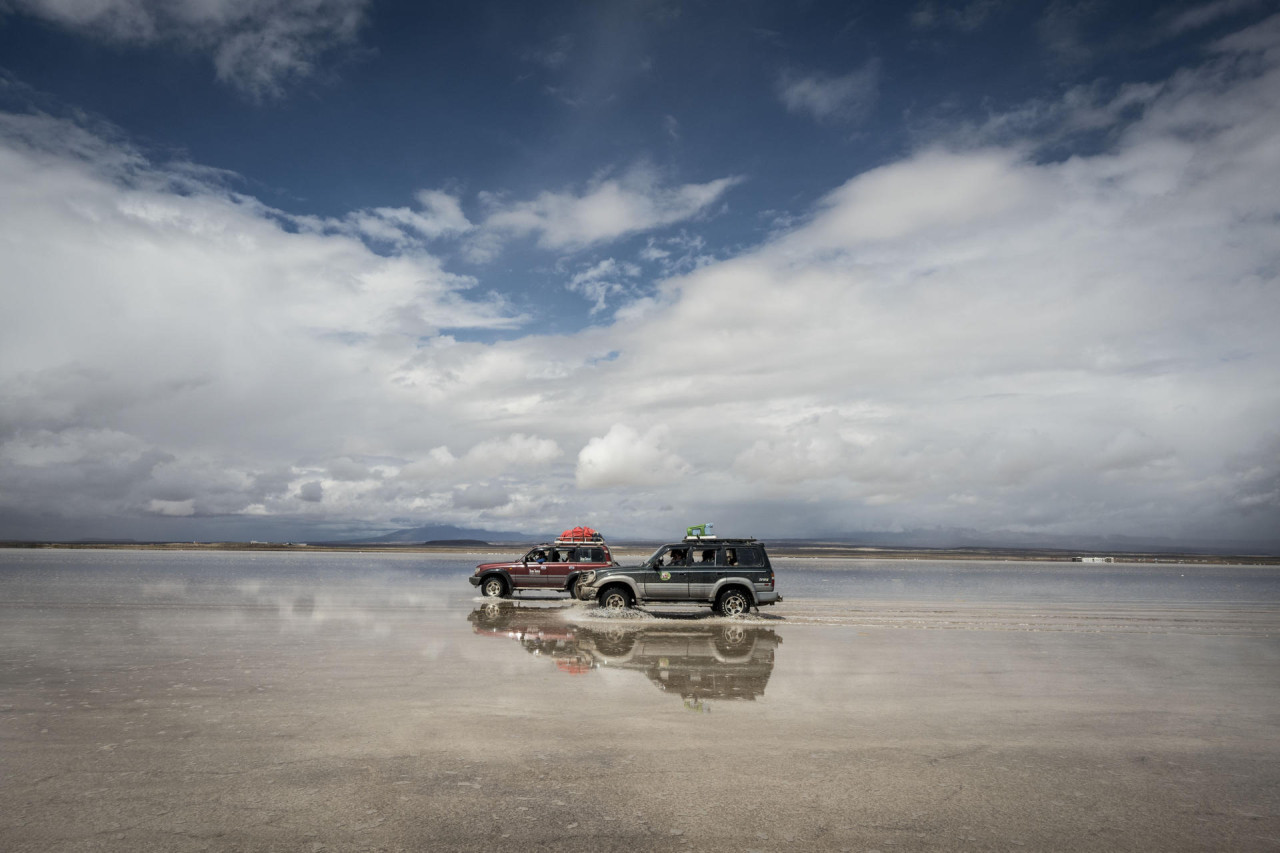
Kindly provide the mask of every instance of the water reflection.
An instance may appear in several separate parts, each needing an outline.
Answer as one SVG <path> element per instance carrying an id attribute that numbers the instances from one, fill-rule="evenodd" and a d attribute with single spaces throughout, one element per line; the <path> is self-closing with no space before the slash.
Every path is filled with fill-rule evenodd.
<path id="1" fill-rule="evenodd" d="M 752 700 L 763 695 L 774 666 L 775 648 L 783 641 L 773 629 L 747 624 L 701 624 L 685 620 L 657 623 L 650 622 L 597 625 L 575 624 L 564 619 L 567 608 L 525 607 L 511 603 L 488 602 L 467 616 L 477 634 L 514 640 L 535 656 L 551 658 L 559 670 L 571 675 L 583 675 L 603 666 L 642 672 L 660 690 L 678 695 L 691 710 L 704 710 L 706 700 Z"/>

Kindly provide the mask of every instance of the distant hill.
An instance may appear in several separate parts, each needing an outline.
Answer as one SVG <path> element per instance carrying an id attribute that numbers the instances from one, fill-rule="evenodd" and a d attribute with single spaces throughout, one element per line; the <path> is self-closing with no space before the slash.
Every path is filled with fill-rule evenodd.
<path id="1" fill-rule="evenodd" d="M 494 531 L 482 529 L 464 528 L 451 525 L 427 525 L 425 526 L 398 530 L 375 537 L 364 537 L 347 541 L 364 544 L 385 543 L 421 543 L 430 542 L 440 545 L 440 540 L 469 540 L 468 544 L 496 542 L 518 542 L 531 541 L 537 537 L 525 533 L 510 531 Z"/>

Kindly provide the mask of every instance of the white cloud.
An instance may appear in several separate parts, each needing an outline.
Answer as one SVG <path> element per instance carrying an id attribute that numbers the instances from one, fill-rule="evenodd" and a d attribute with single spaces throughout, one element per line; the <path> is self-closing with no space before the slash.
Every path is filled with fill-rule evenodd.
<path id="1" fill-rule="evenodd" d="M 666 426 L 653 427 L 643 434 L 624 424 L 614 424 L 604 436 L 591 439 L 579 454 L 576 476 L 577 486 L 587 489 L 611 487 L 675 485 L 689 469 L 689 465 L 664 446 L 669 432 Z"/>
<path id="2" fill-rule="evenodd" d="M 652 169 L 637 167 L 618 178 L 599 178 L 592 181 L 583 194 L 543 192 L 533 201 L 507 202 L 491 195 L 485 197 L 493 209 L 484 225 L 492 231 L 521 235 L 536 234 L 540 245 L 552 249 L 575 248 L 684 221 L 703 214 L 741 179 L 732 177 L 722 178 L 705 183 L 669 187 L 662 184 L 658 175 Z"/>
<path id="3" fill-rule="evenodd" d="M 931 0 L 927 0 L 918 5 L 912 12 L 909 19 L 912 26 L 922 29 L 942 27 L 952 28 L 964 32 L 971 32 L 981 28 L 1004 4 L 1002 0 L 974 0 L 962 5 L 950 5 L 943 7 Z"/>
<path id="4" fill-rule="evenodd" d="M 641 273 L 640 268 L 634 264 L 619 262 L 612 258 L 608 258 L 574 275 L 566 286 L 571 291 L 582 294 L 593 303 L 590 313 L 593 315 L 605 309 L 609 297 L 629 293 L 629 286 L 621 282 L 625 279 L 638 277 Z"/>
<path id="5" fill-rule="evenodd" d="M 416 194 L 422 209 L 383 207 L 359 210 L 347 215 L 343 220 L 326 222 L 321 228 L 336 231 L 344 231 L 401 248 L 420 245 L 423 238 L 430 239 L 461 234 L 470 231 L 473 227 L 462 211 L 459 199 L 442 191 L 424 190 Z"/>
<path id="6" fill-rule="evenodd" d="M 987 139 L 978 145 L 933 144 L 850 179 L 768 241 L 725 260 L 657 239 L 643 253 L 653 263 L 700 257 L 605 326 L 484 343 L 452 339 L 442 328 L 511 326 L 511 312 L 417 248 L 381 256 L 326 222 L 304 227 L 187 169 L 159 169 L 116 143 L 49 119 L 7 116 L 0 124 L 0 242 L 5 310 L 0 315 L 0 510 L 115 515 L 191 509 L 193 519 L 225 514 L 383 521 L 395 517 L 545 531 L 581 518 L 613 535 L 664 535 L 705 519 L 725 533 L 781 535 L 920 526 L 1182 537 L 1273 537 L 1280 524 L 1280 342 L 1272 328 L 1280 312 L 1280 36 L 1273 21 L 1220 42 L 1208 61 L 1149 88 L 1055 105 L 1062 116 L 1084 108 L 1111 147 L 1055 161 L 1036 156 L 1038 137 Z M 630 216 L 593 230 L 533 209 L 528 232 L 559 246 L 655 217 Z M 626 267 L 587 267 L 584 287 Z M 570 208 L 605 185 L 559 199 Z M 320 501 L 304 500 L 305 484 L 320 483 Z"/>
<path id="7" fill-rule="evenodd" d="M 1204 3 L 1189 8 L 1177 14 L 1168 27 L 1171 32 L 1179 33 L 1204 26 L 1219 19 L 1257 8 L 1264 0 L 1214 0 L 1214 2 Z"/>
<path id="8" fill-rule="evenodd" d="M 873 106 L 878 94 L 879 70 L 878 63 L 873 60 L 860 69 L 835 78 L 822 74 L 800 75 L 792 71 L 783 72 L 777 84 L 778 94 L 789 111 L 807 114 L 821 121 L 851 121 L 865 116 Z"/>
<path id="9" fill-rule="evenodd" d="M 218 78 L 256 97 L 279 95 L 286 83 L 313 75 L 318 61 L 326 52 L 355 42 L 369 0 L 12 0 L 11 7 L 97 38 L 129 44 L 168 43 L 211 54 Z"/>
<path id="10" fill-rule="evenodd" d="M 428 425 L 419 438 L 369 439 L 371 416 L 422 423 L 421 405 L 395 383 L 396 368 L 443 328 L 507 328 L 519 322 L 492 294 L 472 295 L 473 280 L 446 273 L 437 259 L 416 249 L 382 257 L 348 235 L 309 230 L 279 213 L 199 179 L 197 170 L 154 166 L 133 152 L 66 122 L 38 115 L 2 114 L 0 118 L 0 212 L 6 308 L 0 322 L 0 505 L 73 512 L 120 513 L 192 500 L 192 514 L 239 512 L 251 504 L 287 510 L 293 493 L 315 505 L 315 488 L 287 490 L 292 474 L 263 481 L 264 472 L 293 469 L 309 456 L 358 452 L 363 439 L 403 460 L 425 452 L 444 437 Z M 546 446 L 504 440 L 493 453 L 547 454 Z"/>

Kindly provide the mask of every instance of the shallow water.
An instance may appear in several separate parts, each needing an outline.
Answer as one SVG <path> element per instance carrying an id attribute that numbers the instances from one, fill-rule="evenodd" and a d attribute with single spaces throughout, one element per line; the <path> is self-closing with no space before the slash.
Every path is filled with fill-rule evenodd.
<path id="1" fill-rule="evenodd" d="M 776 569 L 784 602 L 741 621 L 716 618 L 705 608 L 663 607 L 618 618 L 550 594 L 500 604 L 479 599 L 465 579 L 481 555 L 443 559 L 406 554 L 0 550 L 0 847 L 6 850 L 397 849 L 735 850 L 750 849 L 1276 849 L 1280 826 L 1280 590 L 1275 569 L 1253 567 L 780 560 Z"/>

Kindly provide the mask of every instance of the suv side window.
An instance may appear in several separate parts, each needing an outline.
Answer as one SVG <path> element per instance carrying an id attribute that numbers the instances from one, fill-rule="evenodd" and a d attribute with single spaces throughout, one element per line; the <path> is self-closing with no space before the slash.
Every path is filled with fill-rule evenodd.
<path id="1" fill-rule="evenodd" d="M 595 563 L 601 563 L 605 562 L 604 551 L 600 548 L 592 548 L 588 549 L 580 549 L 579 555 L 579 559 L 583 561 Z M 583 553 L 585 550 L 586 554 Z"/>
<path id="2" fill-rule="evenodd" d="M 720 554 L 716 565 L 726 567 L 749 566 L 760 566 L 764 565 L 761 549 L 755 546 L 725 546 Z"/>
<path id="3" fill-rule="evenodd" d="M 718 548 L 694 548 L 692 565 L 696 567 L 711 567 L 717 564 L 719 559 Z"/>

